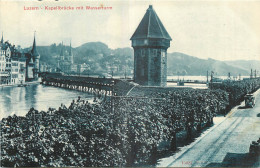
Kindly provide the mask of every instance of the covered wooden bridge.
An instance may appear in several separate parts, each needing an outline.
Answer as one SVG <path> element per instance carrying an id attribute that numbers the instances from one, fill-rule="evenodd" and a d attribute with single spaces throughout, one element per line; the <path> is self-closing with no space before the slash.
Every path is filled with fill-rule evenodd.
<path id="1" fill-rule="evenodd" d="M 41 73 L 42 83 L 43 84 L 45 85 L 58 87 L 87 92 L 93 93 L 99 95 L 122 95 L 124 94 L 133 87 L 133 85 L 126 81 L 110 78 L 97 78 L 93 77 L 77 76 L 73 76 L 63 75 L 60 73 L 49 73 L 45 72 L 47 73 Z"/>

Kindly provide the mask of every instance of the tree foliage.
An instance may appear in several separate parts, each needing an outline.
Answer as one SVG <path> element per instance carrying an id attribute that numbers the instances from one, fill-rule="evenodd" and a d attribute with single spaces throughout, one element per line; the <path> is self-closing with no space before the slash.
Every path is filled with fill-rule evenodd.
<path id="1" fill-rule="evenodd" d="M 2 119 L 1 124 L 2 137 L 1 138 L 1 166 L 8 167 L 18 166 L 22 167 L 35 166 L 33 167 L 44 166 L 48 167 L 83 166 L 87 167 L 94 166 L 125 166 L 142 165 L 156 161 L 157 146 L 164 140 L 172 141 L 172 145 L 175 146 L 176 133 L 180 131 L 187 130 L 187 138 L 191 138 L 191 130 L 195 128 L 199 130 L 206 124 L 211 123 L 214 116 L 224 110 L 230 102 L 227 91 L 219 90 L 183 89 L 177 89 L 164 92 L 156 92 L 151 98 L 113 97 L 108 98 L 103 101 L 90 104 L 89 102 L 80 99 L 73 101 L 69 107 L 62 105 L 58 110 L 50 108 L 47 112 L 32 109 L 27 113 L 25 117 L 11 116 Z M 249 92 L 259 88 L 259 81 L 252 80 L 239 85 L 232 83 L 232 87 L 239 87 L 239 89 L 234 88 L 228 93 L 235 98 L 245 92 Z M 231 89 L 227 84 L 223 84 L 220 88 Z M 243 93 L 235 93 L 240 90 Z"/>

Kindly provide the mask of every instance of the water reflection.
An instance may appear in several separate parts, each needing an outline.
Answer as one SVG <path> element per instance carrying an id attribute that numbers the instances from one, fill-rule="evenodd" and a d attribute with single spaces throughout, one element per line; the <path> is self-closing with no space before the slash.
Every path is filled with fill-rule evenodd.
<path id="1" fill-rule="evenodd" d="M 62 102 L 64 105 L 69 106 L 72 100 L 80 96 L 89 100 L 92 100 L 93 96 L 87 93 L 72 90 L 68 90 L 60 88 L 53 87 L 36 84 L 25 87 L 6 87 L 0 88 L 0 119 L 14 114 L 21 116 L 24 116 L 28 112 L 31 107 L 33 107 L 38 110 L 47 110 L 49 107 L 58 108 Z"/>

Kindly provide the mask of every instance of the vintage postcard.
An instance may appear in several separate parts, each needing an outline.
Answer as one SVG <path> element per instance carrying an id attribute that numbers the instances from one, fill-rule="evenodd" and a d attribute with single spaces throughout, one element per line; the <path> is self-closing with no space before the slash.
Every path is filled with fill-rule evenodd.
<path id="1" fill-rule="evenodd" d="M 164 167 L 260 167 L 260 42 L 260 0 L 207 0 L 203 1 L 181 0 L 55 0 L 0 0 L 0 128 L 1 136 L 0 167 L 145 167 L 149 166 Z"/>

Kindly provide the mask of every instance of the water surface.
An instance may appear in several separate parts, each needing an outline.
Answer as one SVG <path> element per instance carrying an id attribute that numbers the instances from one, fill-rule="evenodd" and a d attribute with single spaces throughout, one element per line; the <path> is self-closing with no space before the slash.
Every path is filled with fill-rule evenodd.
<path id="1" fill-rule="evenodd" d="M 76 99 L 80 96 L 88 100 L 93 100 L 93 95 L 87 93 L 71 90 L 55 87 L 48 86 L 37 84 L 33 84 L 26 87 L 19 87 L 15 86 L 1 87 L 0 85 L 0 119 L 15 114 L 19 116 L 24 116 L 29 110 L 32 107 L 40 111 L 42 110 L 46 111 L 49 107 L 56 108 L 60 107 L 61 103 L 62 103 L 68 107 L 73 99 Z"/>

